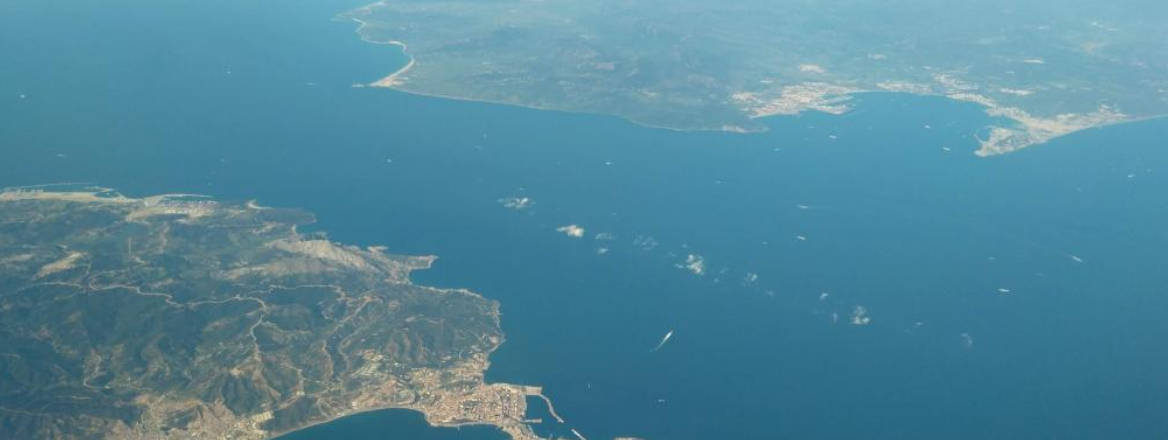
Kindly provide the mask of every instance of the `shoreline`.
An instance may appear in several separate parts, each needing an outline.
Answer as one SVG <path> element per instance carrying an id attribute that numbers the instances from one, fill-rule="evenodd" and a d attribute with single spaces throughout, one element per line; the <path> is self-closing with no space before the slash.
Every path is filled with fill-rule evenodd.
<path id="1" fill-rule="evenodd" d="M 529 394 L 529 396 L 536 396 L 542 399 L 546 403 L 549 413 L 557 422 L 561 424 L 565 423 L 564 419 L 558 415 L 551 400 L 546 396 L 542 393 L 542 389 L 534 394 Z"/>
<path id="2" fill-rule="evenodd" d="M 515 397 L 538 396 L 546 402 L 553 413 L 551 400 L 542 394 L 542 387 L 501 382 L 488 383 L 484 378 L 491 365 L 490 356 L 507 341 L 506 335 L 500 330 L 497 335 L 487 338 L 489 344 L 481 351 L 473 351 L 468 359 L 461 356 L 453 365 L 433 371 L 442 372 L 450 371 L 465 373 L 464 378 L 474 383 L 473 391 L 449 389 L 447 381 L 427 382 L 425 377 L 409 382 L 438 396 L 434 401 L 416 400 L 402 404 L 377 405 L 385 399 L 375 398 L 376 391 L 386 384 L 379 383 L 371 389 L 358 392 L 346 410 L 314 420 L 309 418 L 301 425 L 289 430 L 277 432 L 255 429 L 265 439 L 274 439 L 299 431 L 361 413 L 398 409 L 419 412 L 430 427 L 453 427 L 477 425 L 494 426 L 513 440 L 540 440 L 527 420 L 528 406 L 519 402 L 514 408 L 521 411 L 509 411 L 501 417 L 490 416 L 484 417 L 472 412 L 460 413 L 449 413 L 450 400 L 481 398 L 480 392 L 490 390 Z M 45 190 L 61 184 L 44 184 L 0 189 L 0 202 L 17 202 L 29 200 L 59 201 L 84 204 L 89 203 L 127 206 L 131 213 L 141 209 L 147 209 L 173 199 L 176 205 L 197 205 L 207 200 L 216 201 L 210 196 L 186 193 L 169 193 L 137 198 L 124 196 L 110 188 L 93 185 L 78 189 L 65 188 L 61 191 Z M 500 302 L 465 288 L 441 288 L 414 283 L 410 278 L 410 272 L 432 268 L 436 255 L 416 256 L 385 253 L 385 248 L 378 246 L 362 248 L 328 240 L 329 245 L 341 251 L 354 252 L 362 257 L 387 262 L 393 257 L 404 258 L 409 261 L 395 263 L 405 266 L 404 283 L 421 289 L 455 295 L 466 295 L 492 303 L 490 317 L 497 329 L 501 324 Z M 224 205 L 223 209 L 264 210 L 253 199 L 236 205 Z M 296 241 L 305 238 L 293 228 L 290 232 Z M 461 420 L 454 423 L 435 421 L 435 417 L 447 420 Z M 360 401 L 372 404 L 361 409 Z M 416 370 L 426 375 L 427 368 Z M 201 199 L 196 201 L 184 200 L 193 197 Z M 271 412 L 281 408 L 274 408 L 267 413 L 271 417 Z M 105 193 L 113 193 L 108 197 L 101 197 Z M 254 417 L 261 414 L 252 414 L 247 417 Z"/>
<path id="3" fill-rule="evenodd" d="M 1008 134 L 1010 138 L 1021 137 L 1022 141 L 1014 144 L 1008 141 L 974 138 L 979 147 L 970 154 L 983 158 L 1002 155 L 1045 144 L 1062 137 L 1088 130 L 1144 121 L 1166 118 L 1168 114 L 1131 117 L 1120 114 L 1118 120 L 1107 120 L 1079 127 L 1073 127 L 1062 132 L 1035 135 L 1042 130 L 1040 122 L 1055 121 L 1060 116 L 1044 117 L 1032 117 L 1025 110 L 1015 107 L 1002 106 L 995 103 L 961 98 L 945 91 L 922 93 L 875 88 L 869 89 L 850 89 L 845 93 L 831 95 L 824 98 L 850 98 L 866 94 L 881 93 L 903 94 L 922 97 L 938 97 L 957 102 L 970 102 L 981 106 L 984 113 L 990 118 L 1003 118 L 1013 123 L 1010 127 L 988 124 L 982 128 Z M 374 44 L 398 46 L 409 61 L 405 66 L 377 80 L 363 84 L 354 84 L 353 87 L 370 87 L 385 88 L 417 96 L 459 101 L 511 106 L 520 108 L 569 114 L 605 116 L 617 118 L 637 126 L 674 132 L 716 132 L 746 134 L 766 133 L 770 130 L 769 126 L 748 128 L 730 123 L 714 124 L 703 127 L 682 127 L 649 123 L 619 113 L 561 108 L 463 96 L 457 96 L 412 89 L 404 75 L 416 66 L 416 58 L 409 52 L 407 43 L 399 40 L 377 41 L 365 37 L 362 32 L 369 24 L 353 14 L 366 13 L 373 8 L 384 4 L 383 0 L 337 15 L 359 24 L 354 31 L 362 41 Z M 773 117 L 796 116 L 812 111 L 841 116 L 848 114 L 854 109 L 850 108 L 838 113 L 817 108 L 817 102 L 810 102 L 792 112 L 774 112 L 752 115 L 749 107 L 737 107 L 743 113 L 744 121 L 758 121 Z M 1028 118 L 1014 118 L 1006 113 L 1020 112 Z M 1089 112 L 1080 116 L 1093 116 Z"/>
<path id="4" fill-rule="evenodd" d="M 264 439 L 273 440 L 298 432 L 334 422 L 357 415 L 383 411 L 407 411 L 420 414 L 423 420 L 428 428 L 458 428 L 468 426 L 492 426 L 508 437 L 514 440 L 534 439 L 545 440 L 531 430 L 532 420 L 526 418 L 526 410 L 523 418 L 517 422 L 530 436 L 521 437 L 507 428 L 510 426 L 484 421 L 470 421 L 451 423 L 436 422 L 432 421 L 428 412 L 417 407 L 394 405 L 386 405 L 342 413 L 325 419 L 315 420 L 296 428 L 285 431 L 271 433 Z M 561 424 L 566 423 L 555 411 L 552 401 L 542 393 L 542 387 L 538 386 L 498 383 L 488 384 L 484 383 L 483 386 L 500 385 L 521 389 L 524 395 L 530 397 L 538 397 L 546 403 L 550 414 Z M 488 364 L 484 370 L 489 369 L 489 359 Z"/>
<path id="5" fill-rule="evenodd" d="M 403 67 L 389 75 L 368 85 L 372 87 L 378 87 L 391 88 L 404 83 L 405 79 L 399 79 L 403 74 L 407 72 L 415 66 L 416 62 L 414 58 L 410 56 L 409 62 Z M 405 46 L 401 45 L 403 53 L 405 53 Z"/>
<path id="6" fill-rule="evenodd" d="M 377 84 L 384 79 L 369 83 L 356 85 L 356 87 L 381 88 L 420 97 L 441 99 L 454 101 L 509 106 L 518 108 L 575 115 L 582 115 L 610 117 L 641 127 L 680 133 L 693 132 L 719 132 L 745 134 L 762 133 L 769 131 L 767 127 L 756 129 L 744 129 L 737 127 L 739 129 L 728 129 L 725 125 L 717 127 L 681 128 L 673 126 L 659 125 L 644 122 L 614 113 L 546 107 L 530 104 L 524 104 L 487 99 L 463 97 L 431 92 L 425 92 L 404 88 L 402 83 L 387 86 Z"/>
<path id="7" fill-rule="evenodd" d="M 449 424 L 435 423 L 428 420 L 425 412 L 415 408 L 398 406 L 387 406 L 360 410 L 323 420 L 315 421 L 300 427 L 286 431 L 275 433 L 265 438 L 269 440 L 276 440 L 288 435 L 292 434 L 315 427 L 335 422 L 346 418 L 363 414 L 385 411 L 406 411 L 420 414 L 428 428 L 457 428 L 465 426 L 491 426 L 506 434 L 502 428 L 495 424 L 484 422 L 469 422 Z"/>
<path id="8" fill-rule="evenodd" d="M 409 53 L 407 44 L 399 40 L 381 41 L 372 40 L 362 36 L 362 30 L 369 25 L 367 22 L 356 17 L 349 16 L 346 13 L 341 15 L 346 17 L 352 21 L 358 23 L 358 27 L 354 31 L 362 41 L 373 44 L 384 45 L 398 46 L 402 54 L 409 58 L 408 63 L 404 66 L 384 77 L 368 84 L 360 84 L 360 86 L 381 87 L 392 87 L 402 83 L 405 81 L 398 81 L 399 77 L 414 67 L 416 63 L 416 59 Z M 374 5 L 368 5 L 353 11 L 365 10 Z"/>
<path id="9" fill-rule="evenodd" d="M 758 128 L 746 128 L 730 125 L 703 127 L 681 127 L 652 124 L 615 113 L 547 107 L 543 106 L 461 96 L 456 96 L 410 89 L 404 81 L 399 81 L 400 75 L 414 66 L 414 58 L 407 53 L 411 60 L 406 66 L 390 75 L 371 83 L 356 85 L 360 87 L 382 88 L 420 97 L 433 98 L 464 102 L 511 106 L 519 108 L 576 115 L 590 115 L 616 118 L 636 126 L 679 133 L 696 132 L 715 132 L 747 135 L 765 133 L 771 131 L 769 125 Z M 1041 141 L 1030 143 L 1008 150 L 987 149 L 983 139 L 974 138 L 979 148 L 969 153 L 982 158 L 1005 155 L 1043 145 L 1064 137 L 1091 130 L 1168 118 L 1168 114 L 1127 118 L 1083 127 L 1057 134 Z M 1001 117 L 1017 125 L 1013 128 L 1003 127 L 987 123 L 983 128 L 988 129 L 1000 128 L 1010 130 L 1026 130 L 1029 126 L 1019 120 L 1002 116 L 995 116 L 990 113 L 1001 108 L 953 98 L 943 94 L 924 94 L 878 90 L 857 90 L 845 96 L 856 96 L 868 94 L 888 94 L 940 98 L 959 103 L 971 103 L 979 106 L 989 118 Z M 755 116 L 747 116 L 750 121 L 762 121 L 769 118 L 796 117 L 808 112 L 816 112 L 836 116 L 845 116 L 853 110 L 838 114 L 807 108 L 792 114 L 780 113 Z"/>

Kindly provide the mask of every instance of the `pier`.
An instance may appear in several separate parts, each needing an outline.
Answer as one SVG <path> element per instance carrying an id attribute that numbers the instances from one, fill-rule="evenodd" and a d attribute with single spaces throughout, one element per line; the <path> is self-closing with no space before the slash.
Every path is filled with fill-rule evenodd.
<path id="1" fill-rule="evenodd" d="M 564 423 L 564 421 L 556 412 L 553 404 L 549 398 L 542 394 L 542 387 L 534 386 L 525 386 L 524 391 L 527 396 L 533 396 L 541 398 L 546 403 L 549 412 L 552 417 L 557 420 L 558 423 Z"/>

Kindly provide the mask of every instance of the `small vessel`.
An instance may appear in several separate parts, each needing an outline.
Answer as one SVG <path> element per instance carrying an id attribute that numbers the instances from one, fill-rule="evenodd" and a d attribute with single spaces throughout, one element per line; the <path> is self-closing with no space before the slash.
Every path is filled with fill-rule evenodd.
<path id="1" fill-rule="evenodd" d="M 670 339 L 674 333 L 672 329 L 665 334 L 665 335 L 656 347 L 651 350 L 651 352 L 655 352 L 662 348 Z"/>

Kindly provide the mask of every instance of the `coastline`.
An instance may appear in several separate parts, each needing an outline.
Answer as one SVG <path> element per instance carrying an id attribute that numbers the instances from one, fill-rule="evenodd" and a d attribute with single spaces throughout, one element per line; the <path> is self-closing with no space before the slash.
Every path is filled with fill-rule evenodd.
<path id="1" fill-rule="evenodd" d="M 500 429 L 500 431 L 506 433 L 502 428 L 495 424 L 484 422 L 467 422 L 446 424 L 444 423 L 435 423 L 429 420 L 426 412 L 413 407 L 397 406 L 385 406 L 359 410 L 345 413 L 330 418 L 313 421 L 306 425 L 289 430 L 271 433 L 264 439 L 271 440 L 275 440 L 283 437 L 292 434 L 319 426 L 324 425 L 357 415 L 383 411 L 407 411 L 417 413 L 422 416 L 428 427 L 435 428 L 456 428 L 466 426 L 493 426 Z"/>
<path id="2" fill-rule="evenodd" d="M 992 133 L 988 139 L 975 138 L 979 147 L 971 153 L 982 158 L 1001 155 L 1044 144 L 1056 139 L 1086 130 L 1168 117 L 1168 115 L 1129 116 L 1118 112 L 1110 113 L 1111 109 L 1101 108 L 1094 113 L 1064 114 L 1048 117 L 1036 117 L 1020 108 L 1000 105 L 985 96 L 924 89 L 920 91 L 834 86 L 835 88 L 810 100 L 781 95 L 768 101 L 758 101 L 753 104 L 776 107 L 770 111 L 761 111 L 757 107 L 740 102 L 736 107 L 743 113 L 744 121 L 754 121 L 777 116 L 796 116 L 812 110 L 837 116 L 849 113 L 854 109 L 841 103 L 861 94 L 876 93 L 902 93 L 913 96 L 939 97 L 958 102 L 970 102 L 980 105 L 987 116 L 1011 121 L 1011 126 L 989 124 L 984 127 Z M 759 127 L 745 127 L 727 122 L 707 126 L 685 127 L 648 123 L 631 116 L 608 112 L 573 109 L 429 92 L 410 88 L 406 74 L 417 65 L 417 60 L 409 51 L 408 44 L 400 40 L 378 41 L 367 38 L 362 31 L 370 24 L 354 15 L 368 13 L 371 9 L 386 4 L 383 0 L 337 15 L 359 23 L 354 31 L 362 41 L 374 44 L 398 46 L 409 60 L 406 65 L 383 77 L 371 82 L 352 86 L 386 88 L 417 96 L 460 101 L 512 106 L 527 109 L 585 115 L 609 116 L 618 118 L 638 126 L 675 132 L 721 132 L 743 134 L 764 133 L 770 130 L 765 124 Z M 798 88 L 809 84 L 795 84 L 787 87 Z M 736 100 L 737 94 L 729 100 Z"/>
<path id="3" fill-rule="evenodd" d="M 411 56 L 408 63 L 405 66 L 389 75 L 370 84 L 373 87 L 382 87 L 391 88 L 404 83 L 405 79 L 400 77 L 414 67 L 416 63 L 415 59 Z M 401 43 L 401 46 L 404 54 L 405 52 L 405 45 Z"/>
<path id="4" fill-rule="evenodd" d="M 458 426 L 440 425 L 434 424 L 425 419 L 425 412 L 413 408 L 397 406 L 388 406 L 384 407 L 365 409 L 339 415 L 331 418 L 314 421 L 306 425 L 289 430 L 271 433 L 264 439 L 273 440 L 279 439 L 285 436 L 316 427 L 338 421 L 345 418 L 358 415 L 382 411 L 409 411 L 421 414 L 429 427 L 456 427 Z M 483 423 L 478 425 L 493 425 Z"/>
<path id="5" fill-rule="evenodd" d="M 485 375 L 491 364 L 490 357 L 507 339 L 500 329 L 496 335 L 482 335 L 485 350 L 471 352 L 466 358 L 461 355 L 448 366 L 413 368 L 404 376 L 388 377 L 352 394 L 333 396 L 347 402 L 340 406 L 325 405 L 338 412 L 316 419 L 306 419 L 303 424 L 284 431 L 268 431 L 260 425 L 273 417 L 273 412 L 284 407 L 248 414 L 230 414 L 245 430 L 235 432 L 244 438 L 271 439 L 358 414 L 383 410 L 403 409 L 421 413 L 429 427 L 453 427 L 479 425 L 494 426 L 514 440 L 543 440 L 531 430 L 526 397 L 540 397 L 554 415 L 552 403 L 539 386 L 486 382 Z M 211 196 L 186 193 L 171 193 L 142 197 L 127 197 L 110 188 L 93 185 L 78 189 L 50 190 L 61 183 L 17 187 L 0 188 L 0 202 L 45 201 L 118 206 L 127 211 L 126 221 L 132 221 L 136 213 L 146 211 L 146 217 L 158 214 L 178 214 L 193 218 L 201 217 L 204 210 L 268 210 L 252 200 L 235 204 L 218 202 Z M 497 330 L 501 325 L 500 303 L 466 288 L 439 288 L 414 283 L 410 278 L 412 271 L 430 269 L 437 257 L 433 255 L 419 256 L 388 254 L 379 246 L 359 247 L 331 241 L 321 242 L 307 239 L 293 228 L 289 228 L 292 241 L 320 243 L 329 249 L 314 246 L 307 249 L 291 248 L 286 250 L 326 259 L 339 252 L 352 257 L 365 259 L 390 276 L 382 282 L 409 285 L 432 292 L 474 297 L 492 303 L 489 318 Z M 491 404 L 500 409 L 500 413 L 480 413 L 467 409 L 466 402 L 478 404 Z M 413 396 L 409 399 L 395 399 L 393 391 L 406 390 Z M 127 427 L 130 431 L 143 428 L 139 425 Z M 378 355 L 372 362 L 380 362 L 383 356 Z"/>
<path id="6" fill-rule="evenodd" d="M 401 75 L 415 66 L 414 57 L 404 51 L 405 45 L 396 43 L 377 43 L 400 45 L 410 61 L 406 66 L 379 80 L 366 84 L 359 84 L 354 87 L 384 88 L 420 97 L 435 98 L 456 101 L 502 105 L 534 110 L 570 114 L 614 117 L 637 126 L 680 133 L 691 132 L 718 132 L 740 134 L 755 134 L 768 132 L 770 127 L 746 128 L 735 125 L 724 124 L 719 126 L 699 127 L 680 127 L 648 123 L 619 114 L 594 111 L 575 110 L 487 99 L 442 94 L 411 89 Z M 1096 129 L 1167 118 L 1168 114 L 1136 117 L 1128 117 L 1062 131 L 1038 141 L 1022 143 L 1005 148 L 997 147 L 990 141 L 976 138 L 979 148 L 970 153 L 982 158 L 1003 155 L 1045 144 L 1055 140 L 1081 132 Z M 1014 108 L 989 106 L 975 102 L 988 117 L 1001 117 L 1015 124 L 1014 128 L 990 124 L 983 127 L 990 130 L 998 129 L 1026 135 L 1033 127 L 1020 120 L 997 114 L 996 112 Z M 873 93 L 903 94 L 916 97 L 935 97 L 957 102 L 971 102 L 939 93 L 917 93 L 858 89 L 848 93 L 844 96 L 854 96 Z M 826 112 L 809 106 L 792 113 L 777 113 L 748 116 L 748 120 L 763 120 L 768 118 L 796 116 L 810 111 L 814 111 L 837 116 L 847 115 L 852 109 L 842 112 Z"/>
<path id="7" fill-rule="evenodd" d="M 398 78 L 416 65 L 416 59 L 408 52 L 408 47 L 404 42 L 396 40 L 384 41 L 377 41 L 366 38 L 360 33 L 369 23 L 356 17 L 346 16 L 351 20 L 359 24 L 355 32 L 362 41 L 373 44 L 399 46 L 401 53 L 409 58 L 409 62 L 405 66 L 382 78 L 369 84 L 358 84 L 353 86 L 358 87 L 370 86 L 373 87 L 393 87 L 405 82 Z M 356 10 L 365 10 L 373 5 L 368 6 Z"/>
<path id="8" fill-rule="evenodd" d="M 456 428 L 470 426 L 494 426 L 513 440 L 545 440 L 530 429 L 531 419 L 522 418 L 514 424 L 502 424 L 483 421 L 442 422 L 433 420 L 430 412 L 416 406 L 392 405 L 383 405 L 341 413 L 331 417 L 311 421 L 305 425 L 284 431 L 270 433 L 265 439 L 273 440 L 318 426 L 334 422 L 352 416 L 380 411 L 395 410 L 411 411 L 420 414 L 428 427 L 437 428 Z M 542 387 L 496 383 L 485 386 L 500 386 L 521 389 L 525 397 L 537 397 L 546 402 L 549 411 L 559 424 L 567 423 L 556 413 L 550 398 L 542 393 Z"/>

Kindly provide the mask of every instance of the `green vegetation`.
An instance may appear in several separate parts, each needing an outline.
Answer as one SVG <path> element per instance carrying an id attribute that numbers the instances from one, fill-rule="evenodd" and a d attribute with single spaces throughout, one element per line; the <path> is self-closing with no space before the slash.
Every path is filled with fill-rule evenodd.
<path id="1" fill-rule="evenodd" d="M 552 109 L 618 115 L 643 124 L 670 128 L 751 131 L 765 128 L 755 117 L 815 110 L 836 113 L 847 111 L 849 95 L 867 91 L 889 91 L 941 96 L 978 103 L 1003 122 L 983 133 L 980 154 L 1004 153 L 1086 128 L 1168 114 L 1168 26 L 1168 5 L 1142 0 L 1117 5 L 1077 1 L 1036 1 L 940 2 L 925 0 L 768 1 L 650 0 L 548 1 L 385 0 L 341 15 L 361 23 L 358 33 L 368 41 L 404 44 L 415 62 L 406 70 L 374 84 L 417 93 Z"/>
<path id="2" fill-rule="evenodd" d="M 377 248 L 361 249 L 298 233 L 295 226 L 313 222 L 313 216 L 300 210 L 263 208 L 250 204 L 227 204 L 193 196 L 160 196 L 134 200 L 109 192 L 55 192 L 10 190 L 0 193 L 0 430 L 13 438 L 155 438 L 160 434 L 190 438 L 264 438 L 355 412 L 390 407 L 417 409 L 435 424 L 457 422 L 496 424 L 517 438 L 526 435 L 522 387 L 482 383 L 488 355 L 502 342 L 497 304 L 468 291 L 435 289 L 410 283 L 410 271 L 429 267 L 433 257 L 390 256 Z"/>

